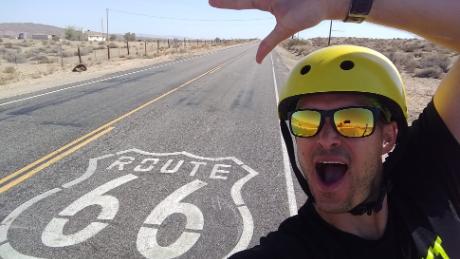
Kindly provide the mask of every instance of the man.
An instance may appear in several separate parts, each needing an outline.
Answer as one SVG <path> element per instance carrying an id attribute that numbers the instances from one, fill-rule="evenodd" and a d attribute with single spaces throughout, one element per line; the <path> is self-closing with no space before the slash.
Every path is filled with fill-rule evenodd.
<path id="1" fill-rule="evenodd" d="M 370 49 L 354 46 L 333 46 L 311 53 L 295 67 L 280 94 L 279 112 L 281 128 L 289 151 L 293 169 L 303 189 L 309 196 L 307 203 L 299 210 L 299 214 L 284 221 L 278 230 L 261 239 L 260 245 L 237 254 L 234 258 L 460 258 L 460 61 L 456 62 L 438 88 L 433 98 L 417 120 L 408 128 L 404 88 L 399 75 L 394 66 L 386 57 Z M 217 7 L 239 9 L 254 8 L 271 12 L 277 19 L 277 26 L 260 44 L 256 59 L 259 63 L 279 42 L 300 30 L 310 27 L 325 19 L 341 19 L 347 21 L 368 21 L 411 31 L 446 47 L 460 52 L 460 0 L 373 0 L 285 0 L 210 0 L 210 4 Z M 386 154 L 390 154 L 382 165 L 381 156 Z"/>

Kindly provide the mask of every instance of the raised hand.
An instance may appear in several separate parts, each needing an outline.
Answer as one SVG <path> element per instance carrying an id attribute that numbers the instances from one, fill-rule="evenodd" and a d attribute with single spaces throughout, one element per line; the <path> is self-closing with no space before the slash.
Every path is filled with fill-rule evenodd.
<path id="1" fill-rule="evenodd" d="M 261 41 L 256 56 L 256 60 L 259 64 L 269 52 L 275 48 L 278 43 L 299 31 L 313 26 L 326 19 L 344 18 L 350 0 L 341 0 L 337 1 L 327 0 L 209 0 L 209 4 L 214 7 L 233 9 L 256 9 L 269 12 L 275 16 L 277 24 L 270 34 Z"/>

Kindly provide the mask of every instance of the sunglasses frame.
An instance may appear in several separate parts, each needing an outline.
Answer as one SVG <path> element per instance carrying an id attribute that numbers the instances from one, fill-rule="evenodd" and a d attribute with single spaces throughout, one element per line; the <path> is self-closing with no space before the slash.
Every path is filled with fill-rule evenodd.
<path id="1" fill-rule="evenodd" d="M 302 109 L 298 109 L 288 114 L 289 122 L 289 128 L 291 132 L 295 137 L 304 138 L 310 138 L 314 137 L 321 131 L 324 124 L 326 118 L 330 118 L 332 128 L 341 136 L 347 138 L 364 138 L 370 136 L 374 133 L 377 122 L 380 118 L 384 117 L 382 109 L 377 107 L 371 106 L 345 106 L 347 107 L 342 107 L 335 109 L 328 110 L 312 109 L 308 108 Z M 372 130 L 368 135 L 355 137 L 343 135 L 337 128 L 334 119 L 334 114 L 339 111 L 351 108 L 359 108 L 366 109 L 372 112 L 373 116 L 373 125 Z M 294 133 L 292 129 L 292 115 L 299 111 L 315 111 L 320 113 L 320 123 L 317 130 L 315 134 L 311 136 L 299 136 Z"/>

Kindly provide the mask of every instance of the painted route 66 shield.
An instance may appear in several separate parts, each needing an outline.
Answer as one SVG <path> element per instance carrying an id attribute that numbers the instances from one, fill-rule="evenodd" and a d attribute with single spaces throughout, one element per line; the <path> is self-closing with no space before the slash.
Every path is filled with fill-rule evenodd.
<path id="1" fill-rule="evenodd" d="M 134 149 L 90 159 L 87 169 L 77 178 L 54 189 L 45 192 L 23 203 L 9 214 L 0 224 L 0 256 L 4 258 L 191 258 L 224 258 L 248 246 L 252 237 L 253 229 L 253 220 L 250 212 L 243 199 L 242 192 L 244 185 L 258 173 L 234 157 L 214 158 L 201 157 L 186 152 L 164 153 L 151 153 Z M 41 211 L 40 218 L 34 214 L 37 210 Z"/>

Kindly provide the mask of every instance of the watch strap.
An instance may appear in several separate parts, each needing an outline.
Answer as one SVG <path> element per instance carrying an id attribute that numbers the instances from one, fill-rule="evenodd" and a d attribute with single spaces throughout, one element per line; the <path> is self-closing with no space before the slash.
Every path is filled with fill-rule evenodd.
<path id="1" fill-rule="evenodd" d="M 346 18 L 345 17 L 344 22 L 349 22 L 360 23 L 364 21 L 369 13 L 371 9 L 373 2 L 373 0 L 351 0 L 350 8 Z"/>

